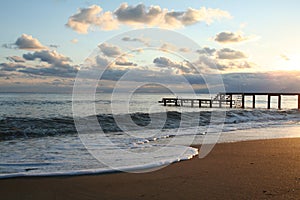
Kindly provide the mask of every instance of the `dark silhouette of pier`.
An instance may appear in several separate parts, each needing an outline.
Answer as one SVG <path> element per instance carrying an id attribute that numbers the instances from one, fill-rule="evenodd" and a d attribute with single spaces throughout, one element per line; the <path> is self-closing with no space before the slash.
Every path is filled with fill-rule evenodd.
<path id="1" fill-rule="evenodd" d="M 229 92 L 224 92 L 226 93 L 221 93 L 217 94 L 214 98 L 206 99 L 202 99 L 180 98 L 162 98 L 162 100 L 158 102 L 161 103 L 165 106 L 171 105 L 175 106 L 179 106 L 190 105 L 191 107 L 198 106 L 199 108 L 203 107 L 207 107 L 211 108 L 216 107 L 223 108 L 221 107 L 240 108 L 245 108 L 245 97 L 250 96 L 252 97 L 252 108 L 256 108 L 256 96 L 267 96 L 267 109 L 271 109 L 271 102 L 272 98 L 270 97 L 277 97 L 278 99 L 277 104 L 278 102 L 278 109 L 281 109 L 282 105 L 282 96 L 298 96 L 298 108 L 300 111 L 300 93 L 255 93 L 249 92 L 251 93 Z"/>

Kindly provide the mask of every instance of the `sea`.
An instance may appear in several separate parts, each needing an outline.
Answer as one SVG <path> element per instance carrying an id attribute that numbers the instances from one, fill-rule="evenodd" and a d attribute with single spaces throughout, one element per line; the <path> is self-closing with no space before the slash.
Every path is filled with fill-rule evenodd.
<path id="1" fill-rule="evenodd" d="M 255 109 L 251 109 L 252 103 L 251 98 L 246 98 L 246 108 L 226 108 L 191 107 L 188 103 L 181 107 L 169 106 L 164 106 L 158 103 L 163 97 L 175 97 L 170 94 L 156 93 L 135 93 L 128 99 L 120 97 L 112 99 L 112 95 L 107 93 L 97 93 L 92 101 L 83 94 L 80 98 L 73 99 L 71 94 L 6 93 L 0 93 L 0 178 L 6 178 L 28 176 L 50 176 L 109 173 L 121 171 L 139 173 L 156 170 L 169 164 L 193 158 L 199 154 L 199 150 L 190 146 L 195 144 L 209 145 L 202 157 L 207 156 L 216 143 L 234 142 L 261 139 L 300 137 L 300 133 L 294 130 L 300 127 L 300 113 L 297 109 L 297 97 L 287 96 L 282 98 L 282 110 L 277 109 L 277 98 L 272 99 L 271 109 L 267 109 L 267 96 L 257 96 Z M 197 98 L 213 98 L 215 95 L 203 94 L 197 94 Z M 92 104 L 94 108 L 94 114 L 84 110 Z M 179 98 L 189 98 L 190 94 L 180 94 Z M 81 112 L 74 113 L 74 106 L 80 107 Z"/>

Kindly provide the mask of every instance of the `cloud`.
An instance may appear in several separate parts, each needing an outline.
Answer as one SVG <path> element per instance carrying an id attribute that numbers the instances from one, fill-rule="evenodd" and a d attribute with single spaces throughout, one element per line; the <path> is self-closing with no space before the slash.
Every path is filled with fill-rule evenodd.
<path id="1" fill-rule="evenodd" d="M 96 58 L 96 62 L 97 66 L 104 67 L 108 66 L 109 64 L 109 60 L 106 58 L 100 55 L 97 55 Z"/>
<path id="2" fill-rule="evenodd" d="M 280 56 L 283 60 L 287 61 L 291 60 L 290 59 L 287 55 L 283 54 L 280 55 Z"/>
<path id="3" fill-rule="evenodd" d="M 104 55 L 109 57 L 113 57 L 121 55 L 122 53 L 121 49 L 119 47 L 105 43 L 99 45 L 98 46 Z"/>
<path id="4" fill-rule="evenodd" d="M 298 92 L 299 88 L 294 83 L 300 81 L 300 71 L 283 72 L 285 71 L 278 71 L 276 72 L 254 73 L 232 73 L 223 75 L 223 79 L 225 86 L 226 91 L 247 92 L 283 92 L 281 91 L 290 92 Z"/>
<path id="5" fill-rule="evenodd" d="M 148 41 L 143 38 L 133 38 L 127 36 L 125 37 L 124 38 L 123 36 L 122 41 L 129 42 L 139 42 L 146 45 L 147 47 L 149 45 Z"/>
<path id="6" fill-rule="evenodd" d="M 158 57 L 154 59 L 153 62 L 156 66 L 166 68 L 171 68 L 175 69 L 175 72 L 176 74 L 191 73 L 195 71 L 187 62 L 175 62 L 165 57 Z"/>
<path id="7" fill-rule="evenodd" d="M 46 65 L 42 65 L 34 67 L 27 67 L 23 69 L 19 69 L 18 72 L 24 73 L 26 74 L 30 74 L 42 76 L 50 76 L 59 77 L 72 78 L 76 77 L 77 71 L 78 73 L 78 68 L 77 66 L 73 66 L 69 64 L 65 64 L 61 63 L 59 64 L 52 64 L 48 66 Z"/>
<path id="8" fill-rule="evenodd" d="M 29 65 L 14 63 L 0 63 L 0 71 L 15 72 L 32 75 L 46 76 L 63 77 L 73 78 L 75 77 L 79 67 L 78 66 L 74 66 L 68 63 L 60 63 L 40 65 L 34 66 L 34 67 Z"/>
<path id="9" fill-rule="evenodd" d="M 46 62 L 50 64 L 55 64 L 65 62 L 70 62 L 71 60 L 70 58 L 56 52 L 57 51 L 42 50 L 44 51 L 39 51 L 32 53 L 23 54 L 23 58 L 30 61 L 38 59 L 41 61 Z"/>
<path id="10" fill-rule="evenodd" d="M 210 56 L 212 56 L 216 51 L 216 49 L 207 47 L 205 47 L 203 48 L 196 51 L 196 52 L 200 54 L 204 54 Z"/>
<path id="11" fill-rule="evenodd" d="M 219 9 L 215 9 L 202 7 L 203 8 L 197 9 L 189 8 L 184 12 L 179 12 L 171 11 L 166 13 L 165 15 L 165 19 L 167 23 L 167 24 L 171 25 L 184 26 L 192 25 L 199 22 L 204 22 L 208 24 L 211 24 L 214 20 L 224 18 L 229 18 L 232 16 L 226 11 L 224 11 Z"/>
<path id="12" fill-rule="evenodd" d="M 218 33 L 214 39 L 217 42 L 226 44 L 229 43 L 237 43 L 245 41 L 251 39 L 251 37 L 246 37 L 239 33 L 229 32 L 221 32 L 219 33 Z"/>
<path id="13" fill-rule="evenodd" d="M 57 49 L 58 47 L 59 49 L 59 45 L 51 44 L 50 43 L 49 47 Z"/>
<path id="14" fill-rule="evenodd" d="M 191 49 L 184 47 L 180 48 L 179 47 L 179 51 L 185 53 L 191 52 Z"/>
<path id="15" fill-rule="evenodd" d="M 177 49 L 178 48 L 174 45 L 169 43 L 163 43 L 160 48 L 161 51 L 176 51 Z"/>
<path id="16" fill-rule="evenodd" d="M 256 64 L 248 61 L 246 55 L 242 52 L 226 48 L 225 49 L 221 49 L 219 50 L 207 47 L 202 48 L 196 51 L 196 52 L 200 54 L 198 60 L 192 63 L 203 72 L 208 73 L 212 73 L 217 69 L 221 71 L 227 72 L 235 70 L 246 69 L 255 68 Z"/>
<path id="17" fill-rule="evenodd" d="M 21 57 L 17 56 L 10 56 L 6 57 L 6 59 L 12 62 L 16 62 L 21 63 L 25 62 L 25 59 Z"/>
<path id="18" fill-rule="evenodd" d="M 212 48 L 208 47 L 204 47 L 195 51 L 200 54 L 199 55 L 199 59 L 195 62 L 193 64 L 202 70 L 210 74 L 212 69 L 213 70 L 217 69 L 221 71 L 229 71 L 254 68 L 257 64 L 250 62 L 247 60 L 248 56 L 244 53 L 243 52 L 227 48 L 219 49 Z"/>
<path id="19" fill-rule="evenodd" d="M 75 38 L 71 40 L 71 43 L 75 44 L 78 43 L 78 39 Z"/>
<path id="20" fill-rule="evenodd" d="M 26 65 L 17 63 L 0 63 L 0 70 L 3 71 L 10 71 L 8 72 L 17 71 L 19 69 L 26 68 Z"/>
<path id="21" fill-rule="evenodd" d="M 114 13 L 119 21 L 125 23 L 131 24 L 132 23 L 141 23 L 150 24 L 154 23 L 155 19 L 160 18 L 162 14 L 162 9 L 158 6 L 150 6 L 148 10 L 144 4 L 139 4 L 135 6 L 128 6 L 127 2 L 120 5 L 120 6 Z"/>
<path id="22" fill-rule="evenodd" d="M 207 8 L 203 7 L 198 10 L 197 9 L 189 8 L 185 11 L 170 11 L 167 9 L 163 9 L 158 6 L 151 6 L 148 8 L 143 4 L 139 4 L 135 6 L 130 6 L 126 3 L 123 3 L 114 13 L 119 21 L 130 25 L 143 24 L 152 26 L 167 27 L 178 27 L 191 25 L 200 22 L 205 22 L 209 24 L 213 22 L 216 19 L 220 19 L 225 17 L 229 19 L 230 15 L 228 12 L 219 9 L 215 9 Z"/>
<path id="23" fill-rule="evenodd" d="M 64 77 L 75 77 L 78 70 L 79 66 L 70 64 L 72 63 L 70 58 L 58 53 L 55 51 L 45 50 L 37 51 L 33 53 L 22 54 L 24 58 L 13 56 L 7 58 L 12 62 L 8 63 L 0 63 L 0 70 L 3 71 L 13 72 L 13 71 L 29 75 L 49 76 Z M 26 62 L 29 61 L 34 61 L 36 60 L 40 61 L 40 64 L 37 65 L 35 62 Z M 22 60 L 22 62 L 15 62 L 18 61 Z"/>
<path id="24" fill-rule="evenodd" d="M 92 26 L 96 26 L 103 30 L 111 30 L 116 29 L 118 28 L 118 24 L 117 20 L 113 17 L 113 13 L 109 11 L 107 12 L 102 12 L 103 10 L 102 8 L 96 5 L 93 5 L 88 8 L 80 8 L 77 13 L 69 17 L 68 21 L 66 25 L 68 27 L 69 27 L 79 33 L 88 33 L 88 31 L 91 27 Z"/>
<path id="25" fill-rule="evenodd" d="M 139 25 L 151 27 L 157 27 L 178 28 L 195 24 L 200 22 L 204 22 L 210 24 L 216 20 L 224 18 L 230 18 L 231 16 L 229 12 L 218 9 L 207 8 L 203 7 L 199 9 L 189 8 L 185 11 L 175 11 L 166 9 L 156 5 L 152 5 L 148 7 L 141 3 L 137 5 L 133 6 L 126 3 L 122 3 L 114 12 L 108 11 L 104 13 L 102 8 L 96 5 L 93 5 L 87 8 L 80 8 L 77 13 L 69 17 L 68 21 L 66 25 L 79 33 L 88 33 L 88 31 L 94 27 L 98 27 L 102 30 L 113 30 L 118 28 L 122 24 L 130 26 L 135 26 Z"/>
<path id="26" fill-rule="evenodd" d="M 138 65 L 132 62 L 126 62 L 116 61 L 115 64 L 121 66 L 136 66 Z"/>
<path id="27" fill-rule="evenodd" d="M 228 48 L 224 48 L 222 49 L 217 51 L 217 58 L 220 59 L 229 59 L 227 60 L 242 59 L 247 58 L 247 57 L 243 52 L 234 50 Z"/>
<path id="28" fill-rule="evenodd" d="M 23 34 L 18 38 L 17 38 L 16 42 L 12 44 L 4 44 L 3 47 L 8 48 L 13 48 L 15 47 L 20 49 L 31 50 L 36 50 L 47 49 L 47 47 L 46 47 L 40 43 L 38 39 L 34 38 L 31 35 Z"/>

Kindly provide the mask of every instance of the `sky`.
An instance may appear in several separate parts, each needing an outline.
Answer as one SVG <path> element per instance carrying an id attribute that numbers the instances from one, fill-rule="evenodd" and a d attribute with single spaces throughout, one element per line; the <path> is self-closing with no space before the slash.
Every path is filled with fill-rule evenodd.
<path id="1" fill-rule="evenodd" d="M 103 71 L 103 76 L 98 84 L 98 91 L 110 91 L 116 87 L 116 82 L 126 74 L 132 74 L 120 85 L 134 87 L 136 82 L 147 82 L 151 91 L 156 88 L 155 83 L 167 86 L 172 85 L 180 91 L 185 91 L 180 77 L 185 77 L 190 85 L 199 92 L 204 91 L 207 86 L 204 80 L 217 74 L 222 76 L 224 86 L 227 91 L 282 91 L 299 92 L 298 83 L 300 76 L 300 25 L 299 1 L 293 0 L 237 1 L 233 0 L 163 1 L 94 1 L 49 0 L 39 1 L 3 0 L 0 7 L 0 25 L 1 29 L 0 46 L 0 92 L 56 92 L 61 93 L 72 92 L 75 79 L 79 72 L 84 75 L 79 82 L 86 83 L 95 78 L 86 75 L 88 71 L 93 74 Z M 155 28 L 148 31 L 143 28 Z M 166 30 L 167 36 L 163 36 Z M 158 34 L 160 29 L 162 34 Z"/>

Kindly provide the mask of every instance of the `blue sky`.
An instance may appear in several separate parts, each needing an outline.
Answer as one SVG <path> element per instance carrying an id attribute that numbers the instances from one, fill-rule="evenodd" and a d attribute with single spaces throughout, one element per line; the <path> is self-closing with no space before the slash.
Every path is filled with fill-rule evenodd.
<path id="1" fill-rule="evenodd" d="M 190 8 L 197 10 L 197 14 L 203 14 L 200 8 L 213 9 L 211 22 L 201 19 L 195 15 L 192 23 L 182 22 L 176 18 L 176 22 L 167 24 L 169 30 L 173 30 L 188 37 L 203 47 L 214 49 L 214 53 L 209 55 L 222 68 L 219 73 L 229 75 L 239 73 L 264 74 L 266 79 L 275 74 L 283 80 L 288 77 L 296 81 L 299 76 L 300 52 L 300 27 L 296 24 L 300 21 L 299 6 L 299 1 L 295 0 L 282 1 L 276 0 L 256 1 L 214 0 L 190 1 L 149 1 L 145 2 L 137 1 L 95 1 L 47 0 L 43 1 L 33 0 L 29 1 L 12 0 L 1 2 L 0 11 L 0 18 L 1 33 L 0 42 L 1 46 L 0 61 L 0 92 L 6 92 L 23 90 L 36 91 L 47 89 L 54 91 L 72 87 L 75 72 L 80 66 L 100 44 L 119 34 L 142 27 L 161 27 L 162 23 L 151 23 L 137 19 L 125 20 L 113 12 L 126 2 L 128 7 L 136 8 L 138 4 L 143 4 L 147 13 L 153 4 L 168 12 L 185 12 Z M 73 27 L 65 25 L 80 12 L 80 9 L 87 9 L 93 7 L 103 10 L 98 15 L 107 11 L 111 13 L 119 28 L 100 29 L 97 21 L 87 24 L 91 27 L 84 33 Z M 38 41 L 41 46 L 35 49 L 17 45 L 17 39 Z M 73 74 L 61 75 L 59 67 L 69 70 Z M 228 40 L 220 41 L 215 40 L 218 34 L 226 36 Z M 46 56 L 51 56 L 56 61 L 40 60 Z M 22 62 L 15 62 L 21 58 Z M 298 88 L 290 88 L 295 91 Z M 47 74 L 44 69 L 39 68 L 46 68 Z"/>

